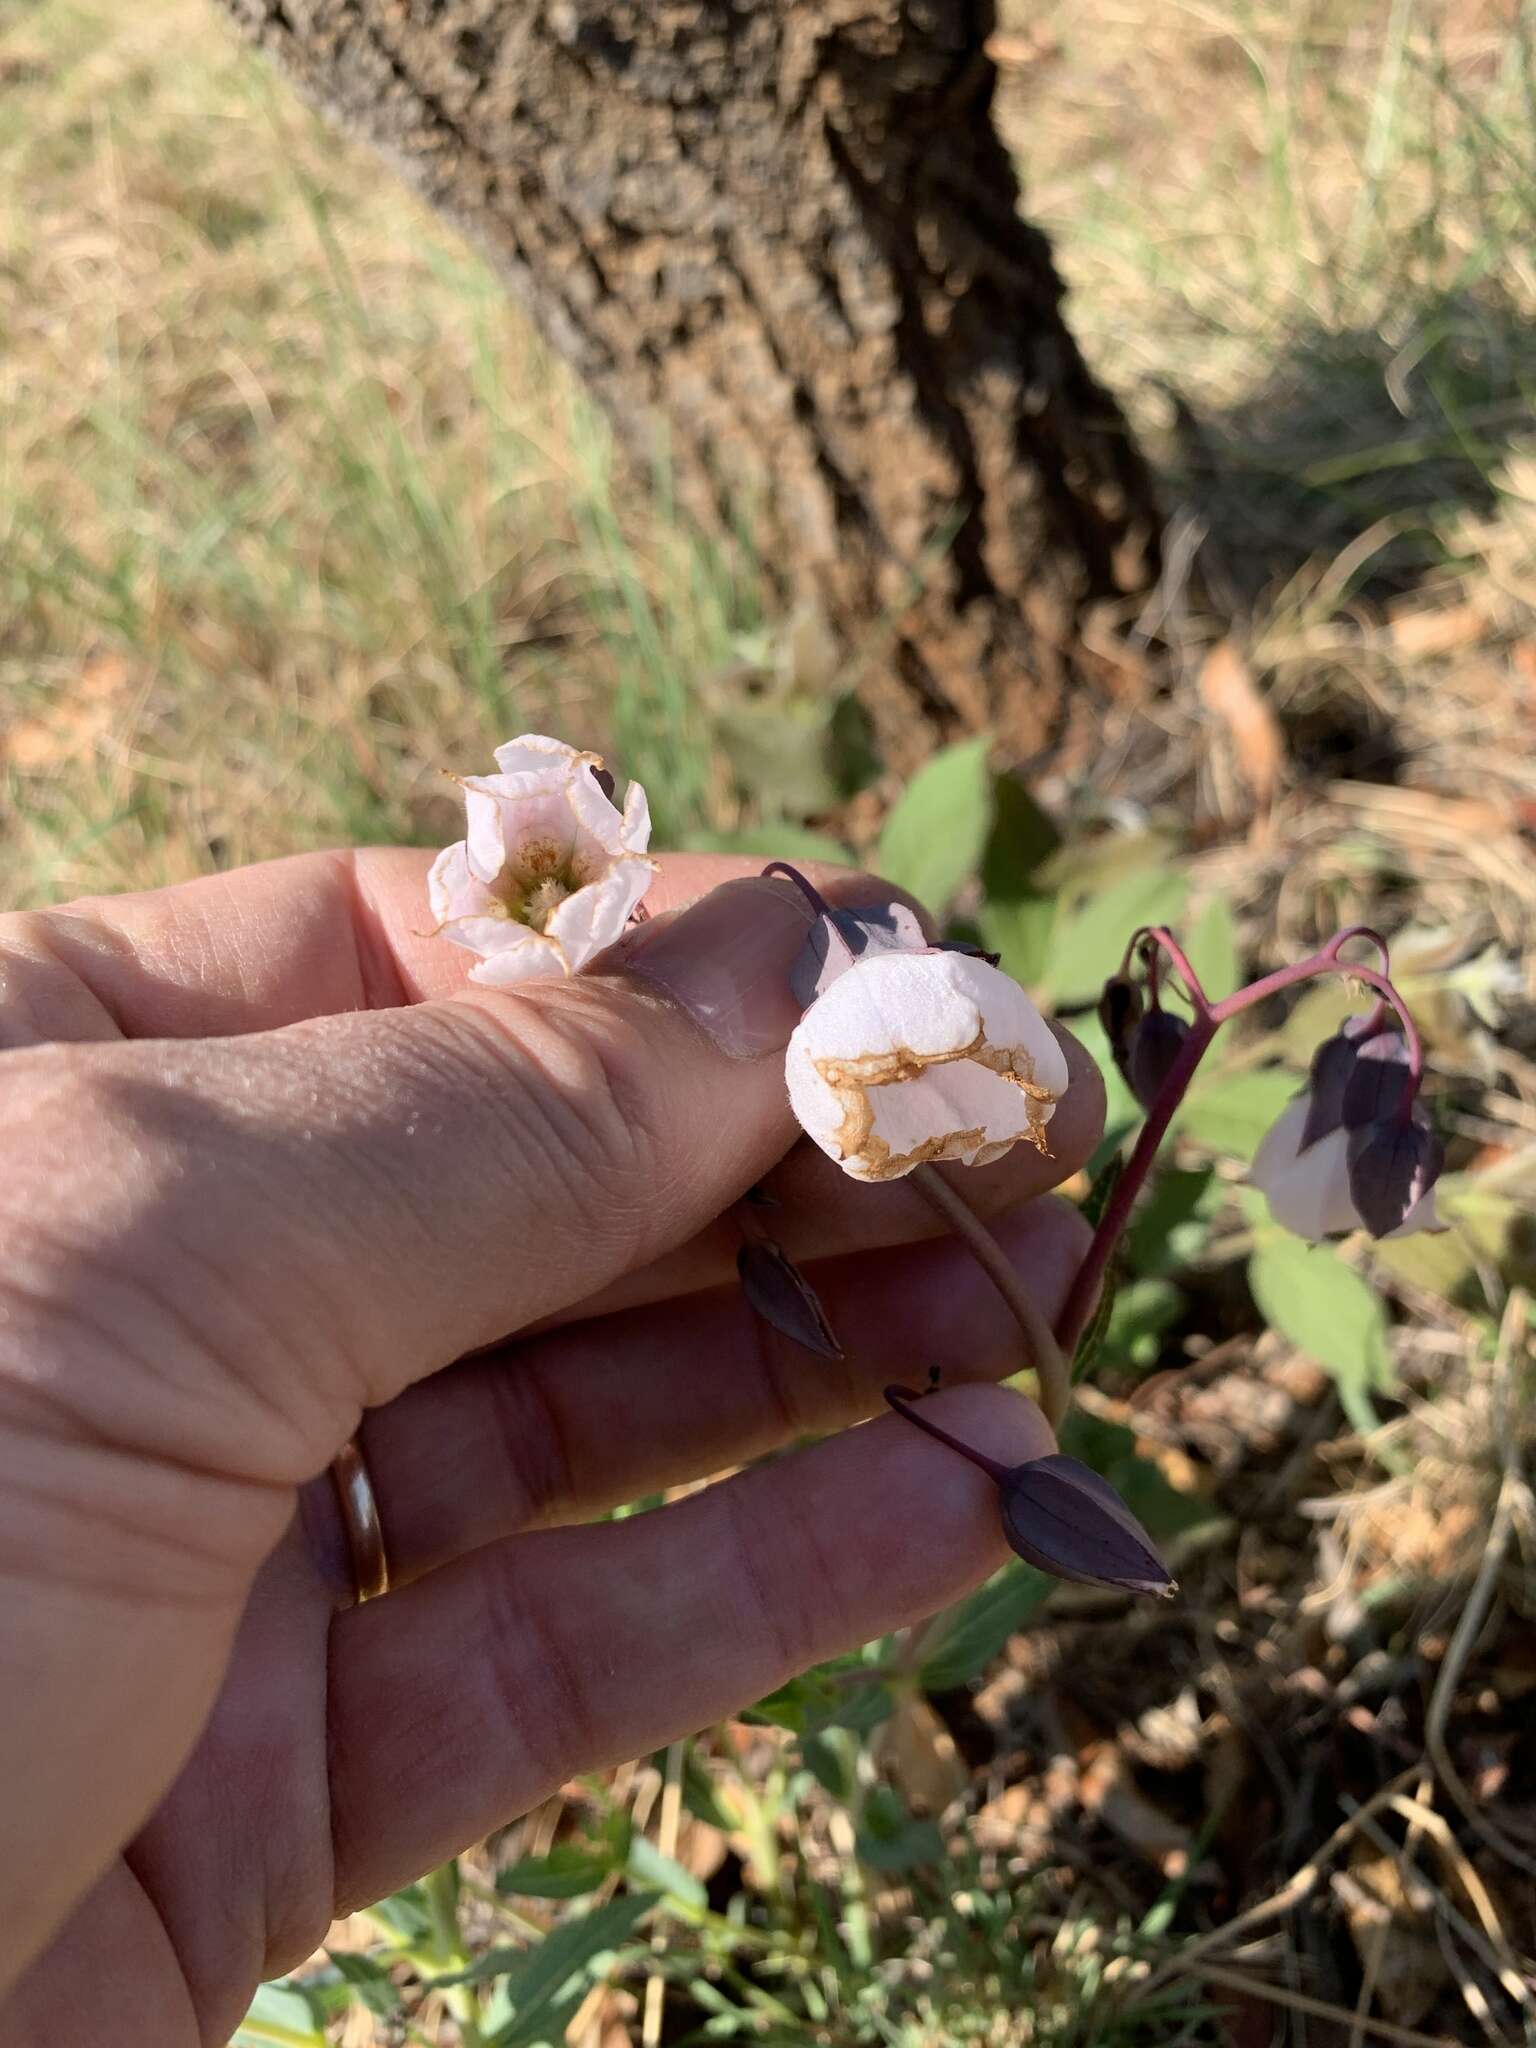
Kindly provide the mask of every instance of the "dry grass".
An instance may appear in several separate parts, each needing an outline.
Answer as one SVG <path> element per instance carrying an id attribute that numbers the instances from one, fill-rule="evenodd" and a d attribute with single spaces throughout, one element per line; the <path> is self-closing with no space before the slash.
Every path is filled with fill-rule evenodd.
<path id="1" fill-rule="evenodd" d="M 617 675 L 601 629 L 623 603 L 667 592 L 686 658 L 720 658 L 727 632 L 717 592 L 679 589 L 666 534 L 615 531 L 601 427 L 515 315 L 481 263 L 360 154 L 341 145 L 236 45 L 200 0 L 119 10 L 102 0 L 50 0 L 42 8 L 0 10 L 0 279 L 0 752 L 11 901 L 154 882 L 308 845 L 370 839 L 441 840 L 451 815 L 433 769 L 474 761 L 518 725 L 607 732 L 627 718 L 655 751 L 677 745 L 688 707 L 654 700 L 655 671 Z M 705 821 L 704 779 L 689 760 L 672 776 L 674 829 Z"/>
<path id="2" fill-rule="evenodd" d="M 1171 1985 L 1203 2042 L 1194 1984 L 1235 2001 L 1252 2042 L 1273 2006 L 1295 2041 L 1513 2038 L 1536 1945 L 1526 1876 L 1468 1821 L 1451 1782 L 1477 1776 L 1536 1818 L 1536 1749 L 1529 1737 L 1528 1425 L 1510 1420 L 1536 1369 L 1508 1287 L 1531 1279 L 1536 1173 L 1536 747 L 1536 232 L 1536 14 L 1519 0 L 1106 0 L 1094 8 L 1004 0 L 1002 117 L 1074 292 L 1074 325 L 1170 477 L 1172 574 L 1146 630 L 1175 651 L 1141 697 L 1106 714 L 1095 759 L 1044 792 L 1077 830 L 1114 823 L 1187 840 L 1196 883 L 1234 906 L 1245 951 L 1273 961 L 1339 921 L 1382 921 L 1429 1035 L 1457 1166 L 1457 1232 L 1380 1251 L 1371 1276 L 1396 1301 L 1401 1413 L 1371 1446 L 1342 1432 L 1329 1384 L 1253 1323 L 1241 1282 L 1245 1222 L 1225 1211 L 1189 1282 L 1209 1341 L 1096 1407 L 1218 1506 L 1227 1535 L 1181 1561 L 1186 1601 L 1145 1628 L 1068 1595 L 1010 1648 L 974 1706 L 996 1751 L 975 1828 L 993 1877 L 1056 1859 L 1006 1928 L 1021 2039 L 1151 2041 L 1150 2003 Z M 643 506 L 614 507 L 601 428 L 471 253 L 235 49 L 199 0 L 0 0 L 0 820 L 10 901 L 146 884 L 310 844 L 370 838 L 441 841 L 453 821 L 435 777 L 525 723 L 613 737 L 667 806 L 666 837 L 790 817 L 816 729 L 791 689 L 744 724 L 733 675 L 779 676 L 793 638 Z M 754 1911 L 775 1912 L 774 1842 L 841 1895 L 839 1930 L 918 1923 L 898 1889 L 866 1900 L 844 1809 L 823 1804 L 700 1847 L 742 1853 Z M 723 1737 L 706 1766 L 744 1812 L 783 1779 L 783 1743 Z M 1125 1928 L 1116 2032 L 1073 2032 L 1094 1939 Z M 575 1823 L 559 1801 L 509 1836 L 505 1855 L 545 1849 Z M 740 763 L 788 736 L 778 794 L 743 793 Z M 843 1995 L 896 1996 L 849 1935 Z M 1388 1968 L 1380 1929 L 1425 1965 L 1428 2006 Z M 903 1965 L 935 2000 L 947 1983 L 921 1927 Z M 1488 1603 L 1475 1643 L 1455 1633 L 1470 1588 Z M 593 2009 L 583 2041 L 620 2037 L 626 2019 Z M 609 1782 L 619 1806 L 655 1778 L 643 1765 Z M 1173 1917 L 1194 1945 L 1147 1955 Z M 1165 1884 L 1171 1814 L 1186 1877 Z M 1315 1011 L 1285 1041 L 1303 1058 Z"/>

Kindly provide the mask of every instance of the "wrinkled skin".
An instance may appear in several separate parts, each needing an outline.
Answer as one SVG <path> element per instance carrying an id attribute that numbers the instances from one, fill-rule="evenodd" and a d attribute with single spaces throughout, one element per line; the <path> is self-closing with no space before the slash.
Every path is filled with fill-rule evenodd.
<path id="1" fill-rule="evenodd" d="M 938 1364 L 950 1381 L 997 1379 L 1020 1362 L 1003 1310 L 907 1189 L 855 1187 L 792 1132 L 778 1056 L 727 1059 L 683 1011 L 624 969 L 509 994 L 465 989 L 466 955 L 424 937 L 424 854 L 311 855 L 199 883 L 0 922 L 0 1545 L 0 1638 L 22 1683 L 0 1689 L 7 1850 L 0 1864 L 0 2036 L 10 2048 L 186 2048 L 227 2038 L 258 1980 L 301 1961 L 337 1911 L 381 1895 L 523 1810 L 576 1770 L 642 1751 L 727 1713 L 814 1661 L 958 1597 L 1003 1557 L 995 1498 L 980 1474 L 889 1415 L 859 1430 L 886 1379 Z M 1096 1142 L 1101 1097 L 1077 1048 L 1048 1159 L 1024 1147 L 965 1179 L 1053 1311 L 1083 1246 L 1076 1214 L 1043 1196 Z M 722 1210 L 763 1175 L 782 1200 L 774 1231 L 806 1263 L 849 1354 L 837 1365 L 800 1353 L 753 1321 L 730 1278 L 739 1235 Z M 387 1598 L 354 1607 L 327 1465 L 360 1424 L 396 1574 Z M 1015 1394 L 952 1384 L 932 1412 L 1008 1461 L 1051 1448 L 1039 1415 Z M 637 1518 L 592 1524 L 612 1504 L 735 1465 L 813 1431 L 826 1440 Z M 664 863 L 648 902 L 663 914 L 740 866 L 692 858 Z M 828 872 L 821 884 L 845 900 L 872 885 Z"/>

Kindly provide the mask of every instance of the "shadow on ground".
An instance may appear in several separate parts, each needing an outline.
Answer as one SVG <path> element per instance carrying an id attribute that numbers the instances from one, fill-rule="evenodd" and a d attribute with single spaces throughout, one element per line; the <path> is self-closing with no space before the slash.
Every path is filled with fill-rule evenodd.
<path id="1" fill-rule="evenodd" d="M 1337 329 L 1314 323 L 1292 333 L 1263 384 L 1223 412 L 1202 413 L 1170 389 L 1176 416 L 1169 494 L 1206 529 L 1201 560 L 1214 595 L 1236 613 L 1247 612 L 1314 561 L 1359 555 L 1345 586 L 1350 593 L 1380 600 L 1402 593 L 1448 561 L 1457 516 L 1495 507 L 1497 471 L 1514 444 L 1532 431 L 1536 385 L 1536 325 L 1490 288 L 1401 305 L 1375 326 Z"/>

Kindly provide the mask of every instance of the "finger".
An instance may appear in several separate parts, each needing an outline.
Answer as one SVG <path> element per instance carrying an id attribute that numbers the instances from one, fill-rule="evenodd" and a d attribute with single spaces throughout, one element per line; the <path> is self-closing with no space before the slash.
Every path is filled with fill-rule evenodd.
<path id="1" fill-rule="evenodd" d="M 653 1512 L 614 1523 L 521 1536 L 479 1552 L 403 1591 L 339 1617 L 332 1637 L 330 1746 L 339 1910 L 379 1896 L 535 1804 L 574 1773 L 643 1753 L 736 1711 L 822 1659 L 923 1617 L 957 1598 L 1004 1560 L 995 1487 L 965 1461 L 889 1416 Z M 934 1412 L 954 1432 L 1009 1463 L 1048 1452 L 1052 1439 L 1037 1409 L 1001 1389 L 963 1388 L 935 1397 Z"/>
<path id="2" fill-rule="evenodd" d="M 465 987 L 471 958 L 432 934 L 425 879 L 434 855 L 421 849 L 387 848 L 314 853 L 263 863 L 153 891 L 83 899 L 59 909 L 0 918 L 0 1046 L 135 1037 L 217 1036 L 274 1029 L 315 1016 L 394 1006 L 449 995 Z M 761 858 L 695 854 L 663 856 L 645 901 L 652 915 L 680 907 L 723 881 L 761 872 Z"/>
<path id="3" fill-rule="evenodd" d="M 945 1223 L 906 1178 L 878 1184 L 854 1181 L 808 1139 L 801 1139 L 759 1183 L 776 1206 L 760 1211 L 761 1227 L 798 1263 L 930 1239 L 945 1232 Z M 1052 1026 L 1068 1060 L 1069 1086 L 1047 1128 L 1047 1152 L 1021 1143 L 988 1167 L 944 1169 L 980 1216 L 999 1217 L 1063 1184 L 1086 1164 L 1102 1137 L 1105 1099 L 1102 1073 L 1084 1047 L 1064 1028 Z M 563 1319 L 597 1316 L 719 1285 L 733 1276 L 742 1233 L 735 1218 L 724 1214 L 671 1253 L 627 1274 L 574 1306 Z"/>
<path id="4" fill-rule="evenodd" d="M 398 1006 L 463 990 L 471 960 L 463 951 L 425 934 L 427 852 L 414 848 L 302 854 L 155 891 L 83 900 L 61 910 L 0 919 L 0 1046 L 97 1039 L 229 1035 L 278 1028 L 308 1017 Z M 784 1206 L 770 1227 L 792 1257 L 816 1257 L 930 1237 L 943 1228 L 931 1209 L 903 1183 L 856 1185 L 808 1141 L 794 1148 L 772 1174 L 771 1189 Z M 983 1215 L 997 1214 L 1062 1182 L 1090 1156 L 1102 1129 L 1102 1080 L 1095 1065 L 1069 1033 L 1058 1032 L 1068 1056 L 1071 1085 L 1051 1124 L 1049 1154 L 1018 1145 L 1000 1162 L 964 1173 L 966 1194 Z M 718 1284 L 732 1274 L 739 1235 L 729 1218 L 711 1221 L 697 1239 L 573 1308 L 585 1316 Z M 695 899 L 717 884 L 760 870 L 755 857 L 666 855 L 645 902 L 658 917 Z M 825 888 L 876 891 L 882 886 L 812 866 Z"/>
<path id="5" fill-rule="evenodd" d="M 608 972 L 375 1013 L 324 1018 L 227 1042 L 151 1043 L 12 1053 L 8 1074 L 25 1091 L 30 1148 L 0 1192 L 10 1238 L 26 1261 L 26 1300 L 88 1301 L 107 1323 L 123 1318 L 155 1370 L 112 1377 L 82 1323 L 56 1320 L 35 1338 L 66 1347 L 72 1384 L 89 1385 L 91 1425 L 119 1444 L 238 1476 L 285 1482 L 311 1477 L 366 1408 L 454 1358 L 559 1310 L 691 1237 L 784 1152 L 794 1132 L 782 1081 L 782 1050 L 798 1015 L 787 981 L 808 924 L 799 892 L 781 882 L 741 881 L 710 894 L 676 920 L 652 920 Z M 867 902 L 875 885 L 851 874 L 831 886 Z M 88 1159 L 75 1142 L 83 1125 L 93 1132 Z M 228 1284 L 233 1257 L 244 1284 Z"/>
<path id="6" fill-rule="evenodd" d="M 452 1369 L 414 1387 L 366 1420 L 361 1442 L 383 1520 L 392 1581 L 400 1585 L 484 1545 L 527 1529 L 587 1519 L 629 1500 L 747 1461 L 802 1436 L 842 1428 L 880 1409 L 882 1386 L 938 1368 L 946 1384 L 1004 1378 L 1023 1365 L 1019 1328 L 964 1246 L 951 1242 L 828 1261 L 810 1273 L 847 1354 L 840 1362 L 816 1357 L 778 1335 L 753 1314 L 738 1288 L 715 1291 L 540 1336 Z M 1068 1204 L 1043 1200 L 1002 1220 L 999 1237 L 1049 1318 L 1059 1311 L 1088 1239 L 1087 1226 Z M 353 1589 L 349 1556 L 328 1478 L 305 1490 L 311 1547 L 342 1602 Z"/>

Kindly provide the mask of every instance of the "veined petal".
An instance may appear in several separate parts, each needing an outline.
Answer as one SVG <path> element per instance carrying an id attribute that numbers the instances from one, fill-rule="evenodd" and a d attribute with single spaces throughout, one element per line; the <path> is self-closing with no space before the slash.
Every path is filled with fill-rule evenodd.
<path id="1" fill-rule="evenodd" d="M 515 937 L 512 943 L 484 955 L 470 972 L 469 979 L 480 987 L 506 988 L 539 978 L 549 979 L 567 976 L 571 971 L 558 944 L 525 926 L 510 926 Z"/>
<path id="2" fill-rule="evenodd" d="M 483 916 L 494 902 L 485 884 L 470 868 L 465 841 L 460 841 L 443 850 L 434 861 L 428 877 L 428 896 L 432 913 L 440 925 L 458 919 Z"/>
<path id="3" fill-rule="evenodd" d="M 584 864 L 595 865 L 631 850 L 625 843 L 624 819 L 589 771 L 583 768 L 569 776 L 561 790 L 571 816 L 575 842 Z"/>
<path id="4" fill-rule="evenodd" d="M 518 875 L 555 873 L 570 863 L 579 845 L 579 828 L 562 783 L 551 784 L 547 777 L 500 775 L 492 777 L 467 777 L 462 780 L 467 813 L 466 840 L 470 867 L 489 883 L 507 869 Z"/>
<path id="5" fill-rule="evenodd" d="M 614 862 L 599 880 L 578 891 L 559 904 L 545 926 L 546 935 L 561 946 L 572 973 L 580 970 L 595 954 L 617 941 L 649 885 L 655 866 L 649 859 L 623 859 Z"/>
<path id="6" fill-rule="evenodd" d="M 531 773 L 547 776 L 553 770 L 569 773 L 577 762 L 597 763 L 598 756 L 583 753 L 560 740 L 537 734 L 524 734 L 496 748 L 494 758 L 498 769 L 508 775 Z"/>

